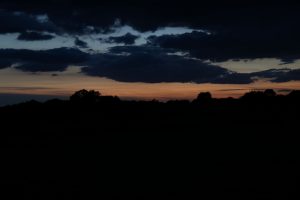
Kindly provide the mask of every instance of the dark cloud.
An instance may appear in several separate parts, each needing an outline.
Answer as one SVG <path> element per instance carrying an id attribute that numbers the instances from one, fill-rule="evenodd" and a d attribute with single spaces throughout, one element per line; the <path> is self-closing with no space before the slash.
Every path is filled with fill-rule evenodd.
<path id="1" fill-rule="evenodd" d="M 135 40 L 139 38 L 140 37 L 129 33 L 126 34 L 122 36 L 116 37 L 110 37 L 108 38 L 108 42 L 115 43 L 123 43 L 127 45 L 131 45 L 135 43 Z"/>
<path id="2" fill-rule="evenodd" d="M 18 66 L 16 68 L 23 71 L 32 72 L 44 72 L 59 71 L 63 71 L 67 68 L 69 64 L 65 63 L 58 63 L 60 64 L 52 63 L 46 63 L 28 62 L 23 62 Z"/>
<path id="3" fill-rule="evenodd" d="M 247 28 L 242 30 L 225 30 L 217 32 L 208 33 L 196 31 L 178 35 L 174 35 L 152 36 L 148 38 L 150 44 L 159 46 L 163 48 L 170 48 L 189 52 L 191 56 L 203 59 L 207 59 L 220 62 L 232 59 L 245 59 L 268 58 L 277 58 L 281 59 L 285 62 L 291 62 L 300 57 L 300 53 L 298 47 L 300 44 L 297 34 L 291 32 L 287 30 L 278 31 L 272 30 L 275 32 L 270 33 L 267 27 L 265 28 L 260 28 L 260 31 Z"/>
<path id="4" fill-rule="evenodd" d="M 275 82 L 280 82 L 295 81 L 300 80 L 300 69 L 296 69 L 298 70 L 291 70 L 288 72 L 284 73 L 280 76 L 279 76 L 272 81 Z"/>
<path id="5" fill-rule="evenodd" d="M 295 62 L 295 60 L 299 59 L 299 57 L 297 56 L 287 56 L 283 58 L 282 57 L 280 65 L 284 65 L 291 64 Z"/>
<path id="6" fill-rule="evenodd" d="M 25 71 L 35 72 L 48 71 L 64 71 L 69 65 L 74 64 L 82 63 L 86 61 L 89 55 L 87 54 L 75 49 L 65 48 L 56 48 L 58 49 L 44 50 L 39 51 L 27 50 L 5 49 L 0 49 L 0 64 L 6 64 L 3 66 L 9 67 L 13 64 L 16 64 L 16 68 Z"/>
<path id="7" fill-rule="evenodd" d="M 287 1 L 280 1 L 279 3 L 272 1 L 267 2 L 255 0 L 245 2 L 236 0 L 213 0 L 200 2 L 192 0 L 155 0 L 147 1 L 133 0 L 125 1 L 119 0 L 101 1 L 89 0 L 83 1 L 75 0 L 47 0 L 43 1 L 31 0 L 24 1 L 18 0 L 2 0 L 0 5 L 3 9 L 16 10 L 21 10 L 31 13 L 47 13 L 50 19 L 58 25 L 65 28 L 66 30 L 78 32 L 83 30 L 88 26 L 107 28 L 113 24 L 116 19 L 120 19 L 121 24 L 129 24 L 140 30 L 144 31 L 153 30 L 159 27 L 163 27 L 167 25 L 197 27 L 212 29 L 219 29 L 220 26 L 225 27 L 236 27 L 259 26 L 272 23 L 281 20 L 286 21 L 290 21 L 299 16 L 298 10 L 299 6 L 297 2 L 292 4 Z"/>
<path id="8" fill-rule="evenodd" d="M 167 54 L 174 53 L 178 52 L 178 51 L 171 49 L 165 49 L 158 47 L 149 45 L 131 46 L 126 45 L 124 46 L 117 46 L 110 48 L 109 52 L 115 54 L 125 54 L 123 53 L 132 54 L 142 53 L 145 54 Z"/>
<path id="9" fill-rule="evenodd" d="M 187 58 L 178 55 L 174 55 L 175 51 L 166 51 L 163 49 L 151 46 L 119 46 L 111 48 L 109 53 L 97 54 L 87 54 L 75 49 L 62 48 L 42 51 L 4 49 L 0 50 L 0 60 L 2 68 L 15 64 L 17 69 L 25 71 L 35 72 L 48 71 L 62 71 L 72 64 L 84 65 L 83 72 L 88 75 L 95 76 L 105 77 L 120 81 L 129 82 L 146 82 L 150 83 L 167 82 L 190 82 L 203 83 L 207 82 L 224 83 L 232 82 L 244 84 L 245 80 L 230 79 L 233 75 L 227 70 L 217 66 L 195 59 Z"/>
<path id="10" fill-rule="evenodd" d="M 291 63 L 300 58 L 300 27 L 298 22 L 300 18 L 299 3 L 290 3 L 289 1 L 269 2 L 255 0 L 246 2 L 234 0 L 220 1 L 201 1 L 201 5 L 198 5 L 199 1 L 185 0 L 146 1 L 130 0 L 126 1 L 116 0 L 107 1 L 47 0 L 43 1 L 33 0 L 1 0 L 0 5 L 0 34 L 11 33 L 21 33 L 18 39 L 32 40 L 47 39 L 43 32 L 69 35 L 73 37 L 92 32 L 109 32 L 113 26 L 129 25 L 141 31 L 151 31 L 168 26 L 182 26 L 196 29 L 207 30 L 207 32 L 196 31 L 179 35 L 149 36 L 149 44 L 142 46 L 118 46 L 110 49 L 108 53 L 98 54 L 88 54 L 76 49 L 63 48 L 41 51 L 4 49 L 0 50 L 0 68 L 5 68 L 16 64 L 18 69 L 26 71 L 64 71 L 67 66 L 72 64 L 85 65 L 83 72 L 89 75 L 106 77 L 121 81 L 134 82 L 184 82 L 243 83 L 250 83 L 254 77 L 269 78 L 276 82 L 299 80 L 299 70 L 277 71 L 273 70 L 247 74 L 234 73 L 215 65 L 203 61 L 203 60 L 220 61 L 263 58 L 280 58 L 283 63 Z M 110 42 L 132 45 L 138 37 L 129 33 L 123 36 L 109 38 Z M 86 49 L 87 44 L 76 37 L 75 46 Z M 189 52 L 188 56 L 180 53 Z"/>
<path id="11" fill-rule="evenodd" d="M 235 0 L 219 1 L 201 1 L 200 6 L 198 1 L 186 0 L 144 1 L 132 0 L 126 1 L 116 0 L 106 1 L 48 0 L 42 1 L 30 0 L 26 1 L 10 0 L 1 0 L 0 7 L 7 11 L 1 11 L 0 18 L 0 33 L 15 32 L 22 32 L 26 30 L 44 31 L 55 32 L 58 26 L 66 33 L 71 34 L 76 33 L 80 34 L 92 31 L 108 31 L 118 18 L 121 25 L 128 24 L 141 31 L 148 31 L 167 26 L 183 26 L 211 31 L 212 35 L 204 35 L 196 32 L 180 36 L 164 36 L 157 38 L 152 38 L 153 42 L 166 48 L 170 47 L 188 51 L 194 57 L 219 61 L 225 61 L 229 59 L 277 58 L 284 59 L 291 57 L 300 58 L 298 47 L 300 43 L 300 27 L 298 23 L 300 16 L 299 3 L 287 1 L 260 1 L 256 0 L 244 2 Z M 35 17 L 39 14 L 47 14 L 49 21 L 41 24 Z M 26 13 L 18 16 L 11 13 L 15 11 L 22 11 Z M 131 44 L 132 40 L 126 43 L 126 38 L 124 44 Z M 115 40 L 123 40 L 119 38 L 111 38 Z"/>
<path id="12" fill-rule="evenodd" d="M 290 70 L 286 69 L 278 70 L 268 70 L 260 72 L 250 73 L 236 73 L 220 67 L 198 59 L 194 59 L 184 56 L 173 50 L 170 51 L 157 47 L 145 45 L 143 46 L 119 46 L 111 48 L 108 53 L 89 54 L 73 48 L 61 48 L 49 50 L 37 51 L 27 50 L 5 49 L 0 49 L 0 68 L 5 68 L 14 65 L 16 69 L 32 72 L 43 72 L 64 71 L 70 65 L 77 65 L 84 66 L 81 71 L 88 75 L 93 76 L 106 77 L 114 80 L 126 82 L 144 82 L 148 83 L 171 82 L 183 82 L 232 84 L 247 84 L 258 78 L 269 78 L 274 82 L 282 82 L 294 80 L 300 80 L 300 70 Z"/>
<path id="13" fill-rule="evenodd" d="M 228 75 L 228 71 L 220 67 L 194 59 L 187 58 L 176 55 L 171 55 L 161 49 L 152 47 L 147 48 L 147 46 L 140 47 L 136 46 L 125 46 L 121 47 L 116 47 L 112 48 L 109 54 L 100 54 L 92 56 L 87 66 L 81 70 L 88 75 L 104 77 L 110 78 L 118 81 L 129 82 L 145 82 L 149 83 L 168 82 L 194 82 L 198 83 L 211 82 L 219 82 L 220 77 Z M 128 55 L 121 54 L 123 53 L 128 53 Z"/>
<path id="14" fill-rule="evenodd" d="M 10 67 L 13 63 L 13 61 L 9 59 L 5 58 L 2 58 L 1 56 L 0 61 L 0 69 L 6 68 Z"/>
<path id="15" fill-rule="evenodd" d="M 24 32 L 20 34 L 17 39 L 19 40 L 30 41 L 46 40 L 50 40 L 54 38 L 54 36 L 52 35 L 47 34 L 43 33 L 35 32 Z"/>
<path id="16" fill-rule="evenodd" d="M 291 70 L 289 69 L 272 69 L 264 71 L 253 73 L 250 75 L 265 78 L 269 78 L 273 79 L 270 81 L 275 82 L 282 82 L 295 81 L 300 80 L 300 69 Z"/>
<path id="17" fill-rule="evenodd" d="M 88 44 L 84 41 L 83 41 L 78 38 L 76 38 L 74 42 L 77 47 L 84 48 L 88 48 Z"/>
<path id="18" fill-rule="evenodd" d="M 248 84 L 253 82 L 252 76 L 251 74 L 247 74 L 239 73 L 231 72 L 233 73 L 228 73 L 218 77 L 213 81 L 213 83 L 226 84 Z"/>
<path id="19" fill-rule="evenodd" d="M 207 83 L 234 84 L 248 84 L 253 82 L 257 78 L 272 78 L 272 82 L 281 82 L 293 80 L 300 80 L 299 74 L 300 70 L 268 70 L 260 72 L 250 73 L 239 73 L 233 72 L 212 64 L 180 55 L 180 53 L 173 49 L 165 49 L 158 47 L 146 45 L 141 46 L 119 46 L 111 48 L 109 54 L 99 54 L 91 56 L 86 67 L 81 70 L 88 75 L 105 77 L 120 81 L 129 82 L 146 82 L 150 83 L 167 82 L 184 82 Z"/>
<path id="20" fill-rule="evenodd" d="M 59 28 L 51 22 L 49 21 L 40 21 L 37 16 L 28 14 L 21 12 L 11 12 L 0 10 L 0 33 L 23 33 L 27 31 L 42 31 L 53 32 L 57 33 L 60 32 Z"/>
<path id="21" fill-rule="evenodd" d="M 220 83 L 238 84 L 243 83 L 245 84 L 253 82 L 255 80 L 259 79 L 266 78 L 270 79 L 271 82 L 278 82 L 299 81 L 300 79 L 300 69 L 290 70 L 292 69 L 271 69 L 269 70 L 262 71 L 258 72 L 248 73 L 241 74 L 243 73 L 233 73 L 227 76 L 223 77 L 222 77 L 217 81 Z"/>

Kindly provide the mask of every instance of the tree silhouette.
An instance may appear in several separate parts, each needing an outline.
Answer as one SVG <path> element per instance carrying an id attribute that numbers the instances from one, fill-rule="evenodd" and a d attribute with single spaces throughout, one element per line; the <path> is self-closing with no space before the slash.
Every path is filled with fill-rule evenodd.
<path id="1" fill-rule="evenodd" d="M 291 97 L 296 99 L 300 99 L 300 90 L 294 90 L 288 94 L 288 97 Z"/>
<path id="2" fill-rule="evenodd" d="M 202 92 L 200 93 L 199 93 L 197 97 L 196 102 L 205 103 L 211 102 L 212 98 L 212 96 L 210 92 Z"/>
<path id="3" fill-rule="evenodd" d="M 99 101 L 99 97 L 101 96 L 101 93 L 97 91 L 93 90 L 87 90 L 83 89 L 76 92 L 70 97 L 70 101 L 72 102 L 83 103 L 95 103 Z"/>
<path id="4" fill-rule="evenodd" d="M 243 100 L 244 100 L 252 102 L 260 101 L 260 100 L 264 99 L 265 95 L 265 93 L 261 91 L 251 91 L 246 93 L 240 98 Z"/>
<path id="5" fill-rule="evenodd" d="M 272 97 L 276 96 L 276 92 L 272 89 L 267 89 L 264 91 L 264 95 L 268 97 Z"/>

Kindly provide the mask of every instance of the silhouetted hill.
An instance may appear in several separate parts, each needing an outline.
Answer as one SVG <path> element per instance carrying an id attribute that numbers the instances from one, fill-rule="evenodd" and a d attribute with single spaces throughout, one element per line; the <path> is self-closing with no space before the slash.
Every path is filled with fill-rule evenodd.
<path id="1" fill-rule="evenodd" d="M 239 99 L 228 98 L 224 99 L 213 99 L 209 93 L 201 93 L 194 101 L 169 101 L 164 103 L 157 101 L 124 101 L 117 97 L 103 96 L 98 92 L 82 90 L 77 92 L 68 101 L 55 99 L 43 103 L 32 101 L 0 108 L 1 132 L 1 153 L 3 172 L 0 180 L 4 188 L 10 186 L 21 192 L 15 193 L 9 189 L 5 190 L 12 199 L 147 199 L 213 199 L 217 198 L 246 199 L 288 199 L 297 194 L 297 185 L 300 173 L 299 168 L 300 154 L 299 135 L 300 91 L 294 91 L 287 95 L 278 95 L 272 90 L 249 92 Z"/>

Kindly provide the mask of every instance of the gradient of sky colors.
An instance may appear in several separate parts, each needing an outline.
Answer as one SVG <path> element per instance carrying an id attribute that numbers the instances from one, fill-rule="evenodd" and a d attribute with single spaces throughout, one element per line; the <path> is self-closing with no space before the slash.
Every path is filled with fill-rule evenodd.
<path id="1" fill-rule="evenodd" d="M 250 90 L 262 90 L 270 87 L 281 93 L 285 93 L 295 89 L 300 89 L 300 53 L 298 48 L 300 29 L 297 25 L 298 15 L 295 11 L 298 5 L 283 4 L 265 5 L 254 2 L 252 5 L 240 4 L 234 1 L 225 4 L 221 3 L 217 4 L 204 3 L 201 7 L 181 1 L 166 1 L 162 3 L 154 1 L 134 1 L 127 3 L 116 1 L 109 3 L 97 3 L 93 1 L 69 1 L 46 1 L 42 4 L 37 1 L 2 1 L 0 9 L 0 21 L 2 25 L 0 29 L 0 105 L 18 102 L 32 97 L 37 98 L 64 97 L 82 88 L 99 90 L 103 95 L 115 95 L 128 99 L 193 99 L 200 91 L 211 91 L 214 97 L 237 97 Z M 155 9 L 155 16 L 150 10 Z"/>

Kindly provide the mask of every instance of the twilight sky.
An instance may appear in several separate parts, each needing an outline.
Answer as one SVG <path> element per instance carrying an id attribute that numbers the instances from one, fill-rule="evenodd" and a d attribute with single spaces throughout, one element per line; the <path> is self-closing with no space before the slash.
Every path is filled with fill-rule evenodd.
<path id="1" fill-rule="evenodd" d="M 250 90 L 259 90 L 271 88 L 283 93 L 295 89 L 300 89 L 300 20 L 299 5 L 285 1 L 277 3 L 257 1 L 217 1 L 213 0 L 197 2 L 187 0 L 157 1 L 113 0 L 109 1 L 33 0 L 22 1 L 14 0 L 1 0 L 0 5 L 0 105 L 17 102 L 29 98 L 43 99 L 67 96 L 79 89 L 96 89 L 106 95 L 115 95 L 130 99 L 193 99 L 200 91 L 211 91 L 213 96 L 220 97 L 232 96 L 236 97 Z"/>

